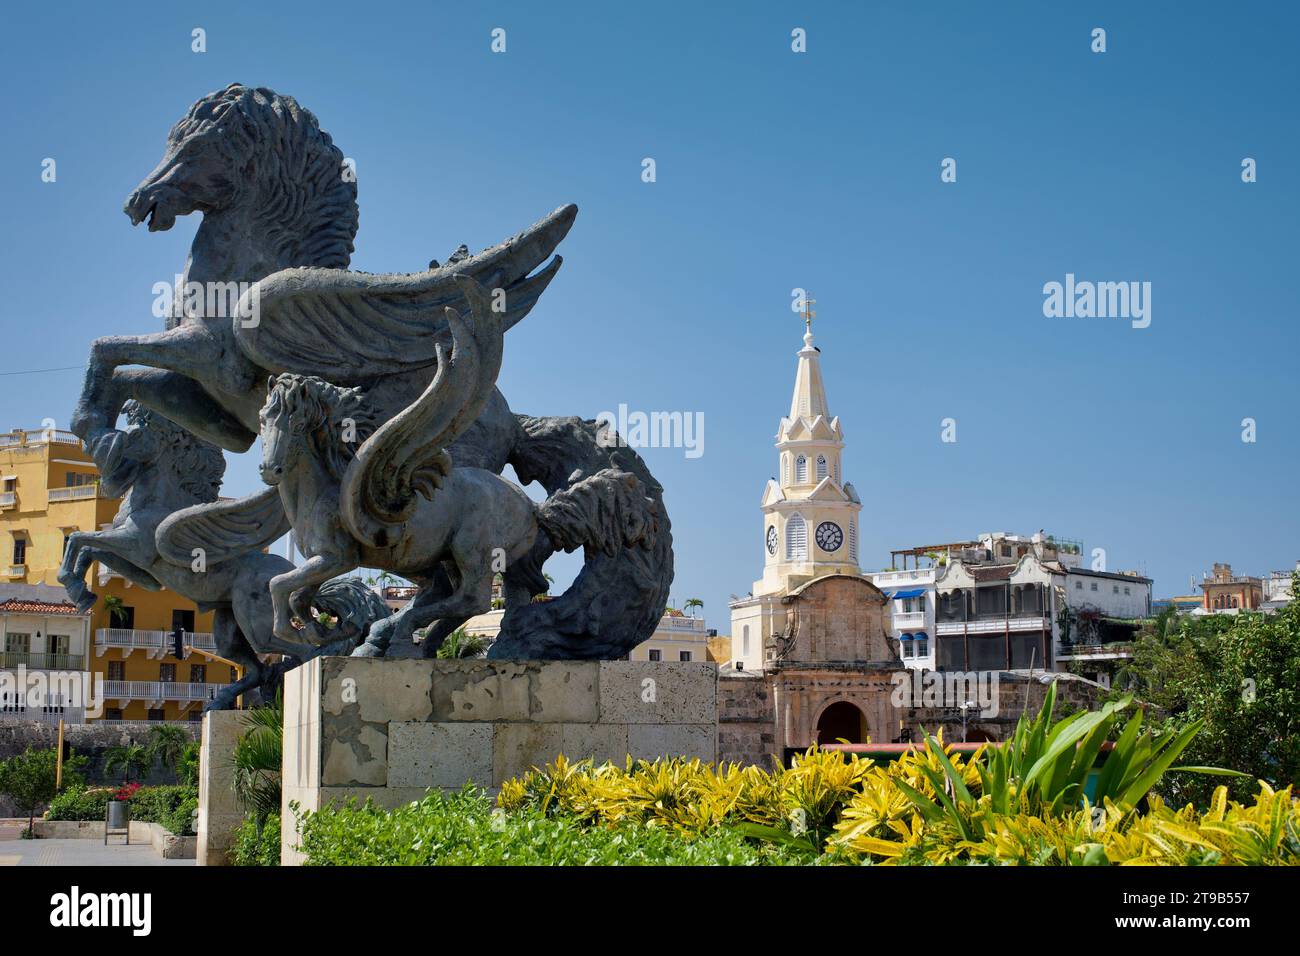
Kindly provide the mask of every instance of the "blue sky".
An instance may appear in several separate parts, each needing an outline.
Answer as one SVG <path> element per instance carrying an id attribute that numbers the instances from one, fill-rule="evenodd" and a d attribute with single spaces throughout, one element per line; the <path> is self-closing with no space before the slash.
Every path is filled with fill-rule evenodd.
<path id="1" fill-rule="evenodd" d="M 181 270 L 197 216 L 160 235 L 130 228 L 120 204 L 160 157 L 166 131 L 195 99 L 233 81 L 272 87 L 310 107 L 358 168 L 361 212 L 355 269 L 412 272 L 465 242 L 474 250 L 501 240 L 566 201 L 581 206 L 560 274 L 530 317 L 510 333 L 500 385 L 517 412 L 587 415 L 618 407 L 704 413 L 704 455 L 652 448 L 643 454 L 664 485 L 678 547 L 674 601 L 700 596 L 710 623 L 728 632 L 727 594 L 745 592 L 761 569 L 760 490 L 777 463 L 771 440 L 788 403 L 802 327 L 788 305 L 795 286 L 814 293 L 830 403 L 846 432 L 845 475 L 861 493 L 863 567 L 883 568 L 890 549 L 1000 530 L 1052 532 L 1106 549 L 1109 568 L 1138 568 L 1155 577 L 1157 594 L 1180 593 L 1216 560 L 1252 574 L 1289 566 L 1300 556 L 1295 402 L 1297 169 L 1298 12 L 1283 4 L 609 4 L 603 3 L 310 4 L 22 5 L 9 10 L 0 49 L 6 147 L 0 154 L 6 222 L 0 246 L 7 268 L 0 373 L 80 365 L 94 335 L 151 331 L 151 286 Z M 1121 319 L 1044 318 L 1042 286 L 1069 273 L 1088 280 L 1152 282 L 1152 326 L 1138 331 Z M 3 427 L 67 421 L 80 386 L 78 371 L 4 376 Z M 231 463 L 227 494 L 256 489 L 249 457 Z M 491 28 L 507 30 L 507 53 L 489 52 Z M 958 160 L 958 182 L 940 183 L 942 158 Z M 807 29 L 808 53 L 790 52 L 792 28 Z M 1241 183 L 1242 158 L 1256 158 L 1259 182 Z M 1090 30 L 1107 29 L 1107 53 L 1090 52 Z M 42 158 L 58 160 L 58 182 L 41 183 Z M 206 29 L 208 53 L 190 52 L 192 28 Z M 957 419 L 957 443 L 939 441 L 943 418 Z M 656 159 L 657 183 L 641 182 L 642 158 Z M 1257 420 L 1258 441 L 1241 442 L 1244 417 Z M 569 559 L 551 571 L 563 585 L 578 566 Z"/>

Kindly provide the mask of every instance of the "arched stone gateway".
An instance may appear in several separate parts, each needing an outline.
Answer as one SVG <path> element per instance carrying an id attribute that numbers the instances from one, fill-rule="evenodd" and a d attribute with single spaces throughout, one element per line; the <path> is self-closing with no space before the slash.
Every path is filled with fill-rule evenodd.
<path id="1" fill-rule="evenodd" d="M 821 745 L 845 742 L 853 745 L 867 742 L 868 732 L 866 715 L 854 704 L 846 700 L 839 700 L 831 703 L 823 710 L 817 721 L 817 743 Z"/>

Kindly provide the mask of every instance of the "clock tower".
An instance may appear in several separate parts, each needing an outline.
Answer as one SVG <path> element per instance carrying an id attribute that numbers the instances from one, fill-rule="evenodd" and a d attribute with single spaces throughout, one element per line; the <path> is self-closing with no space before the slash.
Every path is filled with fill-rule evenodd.
<path id="1" fill-rule="evenodd" d="M 775 445 L 778 459 L 776 477 L 768 481 L 761 498 L 763 574 L 753 585 L 751 596 L 732 602 L 733 659 L 751 671 L 762 669 L 764 644 L 786 617 L 779 600 L 813 579 L 833 574 L 860 575 L 858 552 L 860 500 L 852 485 L 844 481 L 842 474 L 843 435 L 838 417 L 831 416 L 820 368 L 820 354 L 811 331 L 814 300 L 804 299 L 803 316 L 805 327 L 788 414 L 779 420 Z"/>

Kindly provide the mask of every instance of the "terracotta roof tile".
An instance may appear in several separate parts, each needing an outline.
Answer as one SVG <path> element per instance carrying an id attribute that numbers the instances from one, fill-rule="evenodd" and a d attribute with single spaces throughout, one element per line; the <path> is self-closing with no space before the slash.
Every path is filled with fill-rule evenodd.
<path id="1" fill-rule="evenodd" d="M 45 615 L 49 614 L 70 615 L 77 615 L 78 611 L 75 606 L 69 603 L 54 603 L 42 601 L 24 600 L 14 598 L 0 602 L 0 613 Z"/>

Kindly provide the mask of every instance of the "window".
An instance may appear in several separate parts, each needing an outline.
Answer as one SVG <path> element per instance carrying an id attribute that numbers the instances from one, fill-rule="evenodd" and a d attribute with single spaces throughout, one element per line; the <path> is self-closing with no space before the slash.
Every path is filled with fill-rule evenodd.
<path id="1" fill-rule="evenodd" d="M 159 681 L 166 683 L 176 683 L 176 665 L 173 663 L 163 663 L 159 665 Z"/>
<path id="2" fill-rule="evenodd" d="M 1117 585 L 1113 585 L 1113 594 L 1119 594 L 1119 586 Z"/>
<path id="3" fill-rule="evenodd" d="M 20 535 L 15 535 L 13 541 L 13 565 L 26 565 L 26 560 L 27 542 L 26 538 Z"/>
<path id="4" fill-rule="evenodd" d="M 195 614 L 194 610 L 177 609 L 172 610 L 172 623 L 171 627 L 173 631 L 179 627 L 182 631 L 193 633 L 195 629 Z"/>
<path id="5" fill-rule="evenodd" d="M 54 635 L 52 634 L 47 636 L 48 649 L 49 653 L 58 656 L 69 656 L 71 652 L 70 649 L 71 640 L 70 635 Z"/>
<path id="6" fill-rule="evenodd" d="M 191 664 L 189 670 L 189 683 L 196 684 L 206 683 L 206 665 L 202 664 Z"/>
<path id="7" fill-rule="evenodd" d="M 816 468 L 816 476 L 819 481 L 827 476 L 828 472 L 827 459 L 820 454 L 817 459 Z"/>
<path id="8" fill-rule="evenodd" d="M 788 518 L 786 529 L 786 541 L 785 554 L 786 560 L 806 560 L 807 554 L 807 533 L 806 524 L 802 516 L 797 513 Z"/>
<path id="9" fill-rule="evenodd" d="M 1083 587 L 1083 583 L 1081 580 L 1077 580 L 1075 585 L 1076 589 L 1081 590 Z"/>
<path id="10" fill-rule="evenodd" d="M 850 519 L 849 528 L 849 549 L 850 559 L 855 562 L 858 560 L 857 543 L 856 517 Z"/>
<path id="11" fill-rule="evenodd" d="M 1131 591 L 1130 586 L 1124 586 L 1124 594 L 1126 595 L 1130 595 Z"/>
<path id="12" fill-rule="evenodd" d="M 690 662 L 692 659 L 692 651 L 679 651 L 679 662 Z"/>
<path id="13" fill-rule="evenodd" d="M 30 653 L 30 646 L 31 638 L 30 634 L 10 632 L 5 637 L 5 650 L 6 654 L 18 655 L 26 655 Z"/>
<path id="14" fill-rule="evenodd" d="M 917 633 L 914 637 L 915 657 L 925 657 L 929 656 L 928 637 L 922 633 Z"/>
<path id="15" fill-rule="evenodd" d="M 1099 590 L 1097 582 L 1092 582 L 1089 589 L 1093 592 L 1097 592 Z"/>
<path id="16" fill-rule="evenodd" d="M 789 484 L 789 455 L 782 455 L 782 484 Z"/>
<path id="17" fill-rule="evenodd" d="M 750 652 L 750 630 L 749 625 L 744 625 L 742 628 L 742 655 L 747 657 Z"/>
<path id="18" fill-rule="evenodd" d="M 795 466 L 795 483 L 805 483 L 807 480 L 807 459 L 801 455 L 796 459 Z"/>
<path id="19" fill-rule="evenodd" d="M 70 540 L 71 531 L 65 531 L 63 535 L 62 544 L 62 555 L 66 556 Z"/>
<path id="20" fill-rule="evenodd" d="M 650 649 L 648 652 L 648 660 L 654 662 L 658 662 L 662 660 L 662 654 L 660 649 Z"/>
<path id="21" fill-rule="evenodd" d="M 122 720 L 122 710 L 119 708 L 106 708 L 104 712 L 104 720 Z"/>
<path id="22" fill-rule="evenodd" d="M 165 713 L 163 709 L 155 708 L 150 708 L 147 712 L 147 720 L 152 721 L 161 721 L 165 720 Z"/>
<path id="23" fill-rule="evenodd" d="M 118 682 L 125 681 L 125 665 L 124 661 L 108 661 L 106 680 Z"/>
<path id="24" fill-rule="evenodd" d="M 238 670 L 236 666 L 231 666 L 229 669 L 229 682 L 233 683 L 239 680 Z"/>
<path id="25" fill-rule="evenodd" d="M 901 646 L 901 656 L 904 658 L 911 658 L 913 655 L 913 643 L 909 635 L 903 635 L 903 636 L 900 642 Z"/>

